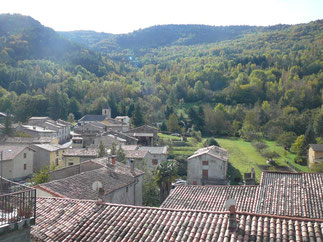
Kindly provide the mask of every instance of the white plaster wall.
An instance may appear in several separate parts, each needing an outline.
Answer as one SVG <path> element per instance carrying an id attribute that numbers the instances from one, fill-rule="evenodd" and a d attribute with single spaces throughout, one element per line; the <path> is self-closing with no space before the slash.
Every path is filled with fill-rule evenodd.
<path id="1" fill-rule="evenodd" d="M 33 167 L 34 151 L 31 150 L 27 148 L 26 149 L 16 156 L 14 160 L 13 161 L 13 173 L 12 171 L 13 176 L 12 179 L 23 178 L 32 175 L 33 171 Z M 24 170 L 24 164 L 26 164 L 27 165 L 26 170 Z M 24 158 L 24 153 L 26 153 L 26 158 Z"/>
<path id="2" fill-rule="evenodd" d="M 187 183 L 192 186 L 193 182 L 193 181 L 197 181 L 197 185 L 201 185 L 202 173 L 203 168 L 202 161 L 208 160 L 208 166 L 203 167 L 208 170 L 208 178 L 212 179 L 225 179 L 226 177 L 227 166 L 227 162 L 223 162 L 222 160 L 216 159 L 216 158 L 206 154 L 199 156 L 188 160 L 187 175 Z"/>

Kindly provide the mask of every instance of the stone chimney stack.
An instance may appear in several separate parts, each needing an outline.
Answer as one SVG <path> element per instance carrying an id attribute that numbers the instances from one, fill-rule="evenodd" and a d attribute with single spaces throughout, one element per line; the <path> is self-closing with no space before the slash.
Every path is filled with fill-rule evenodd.
<path id="1" fill-rule="evenodd" d="M 130 161 L 130 169 L 131 173 L 134 173 L 134 170 L 135 162 L 132 158 Z"/>
<path id="2" fill-rule="evenodd" d="M 235 205 L 231 205 L 229 209 L 230 213 L 229 214 L 229 220 L 228 229 L 230 233 L 232 233 L 236 231 L 237 229 L 236 212 L 236 210 Z"/>

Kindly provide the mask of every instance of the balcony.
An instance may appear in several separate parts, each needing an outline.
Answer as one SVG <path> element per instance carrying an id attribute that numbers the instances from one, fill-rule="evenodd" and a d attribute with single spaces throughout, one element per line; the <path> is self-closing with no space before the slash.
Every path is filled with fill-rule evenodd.
<path id="1" fill-rule="evenodd" d="M 36 210 L 36 190 L 32 188 L 10 181 L 4 178 L 0 177 L 0 236 L 7 233 L 24 228 L 29 228 L 30 226 L 35 224 Z"/>

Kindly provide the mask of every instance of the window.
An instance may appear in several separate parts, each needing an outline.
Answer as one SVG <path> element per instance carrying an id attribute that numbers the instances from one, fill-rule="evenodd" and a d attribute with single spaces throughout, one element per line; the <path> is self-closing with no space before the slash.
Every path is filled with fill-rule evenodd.
<path id="1" fill-rule="evenodd" d="M 28 169 L 27 168 L 27 164 L 24 164 L 24 170 Z"/>
<path id="2" fill-rule="evenodd" d="M 208 170 L 202 170 L 202 178 L 204 179 L 208 179 Z"/>
<path id="3" fill-rule="evenodd" d="M 27 157 L 27 153 L 24 153 L 24 159 L 28 158 Z"/>
<path id="4" fill-rule="evenodd" d="M 75 164 L 73 162 L 69 162 L 68 165 L 71 166 Z"/>
<path id="5" fill-rule="evenodd" d="M 56 153 L 57 157 L 59 155 L 59 151 L 57 149 Z"/>
<path id="6" fill-rule="evenodd" d="M 204 161 L 202 161 L 202 165 L 208 165 L 208 161 L 206 160 Z"/>
<path id="7" fill-rule="evenodd" d="M 60 165 L 59 164 L 59 160 L 60 159 L 56 158 L 56 166 Z"/>
<path id="8" fill-rule="evenodd" d="M 153 159 L 152 162 L 153 165 L 158 165 L 158 160 L 157 159 Z"/>
<path id="9" fill-rule="evenodd" d="M 128 192 L 128 187 L 126 187 L 126 192 Z"/>
<path id="10" fill-rule="evenodd" d="M 197 181 L 193 181 L 193 185 L 197 185 Z"/>

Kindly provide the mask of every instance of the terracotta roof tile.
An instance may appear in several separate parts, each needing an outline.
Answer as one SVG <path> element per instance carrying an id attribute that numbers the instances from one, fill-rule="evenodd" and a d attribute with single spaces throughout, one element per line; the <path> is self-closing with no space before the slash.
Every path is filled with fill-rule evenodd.
<path id="1" fill-rule="evenodd" d="M 260 187 L 257 207 L 255 211 L 258 213 L 305 217 L 323 219 L 323 174 L 305 173 L 266 172 L 265 171 L 262 175 Z"/>
<path id="2" fill-rule="evenodd" d="M 31 234 L 31 238 L 36 241 L 257 241 L 278 241 L 282 240 L 289 241 L 322 241 L 323 220 L 312 220 L 300 218 L 296 218 L 260 215 L 261 214 L 245 214 L 237 212 L 236 216 L 237 228 L 236 232 L 230 233 L 228 229 L 229 217 L 228 213 L 224 212 L 197 211 L 191 210 L 179 210 L 111 204 L 106 204 L 102 203 L 98 204 L 94 201 L 77 200 L 53 198 L 37 198 L 37 216 L 36 225 L 32 227 Z"/>
<path id="3" fill-rule="evenodd" d="M 236 209 L 239 211 L 254 212 L 256 207 L 258 192 L 258 186 L 205 186 L 185 185 L 177 186 L 163 203 L 161 207 L 165 208 L 182 209 L 193 209 L 213 211 L 226 211 L 225 206 L 226 201 L 231 198 L 236 200 Z"/>
<path id="4" fill-rule="evenodd" d="M 145 174 L 136 168 L 134 173 L 131 172 L 129 167 L 123 164 L 118 162 L 116 166 L 112 166 L 104 167 L 88 171 L 61 179 L 56 180 L 43 184 L 37 185 L 37 188 L 45 190 L 58 195 L 62 197 L 78 199 L 97 199 L 97 193 L 92 189 L 92 185 L 95 181 L 99 181 L 102 183 L 105 194 L 111 193 L 111 192 L 131 184 L 136 181 L 136 177 Z M 92 162 L 99 163 L 101 160 L 103 163 L 106 158 L 100 158 L 98 159 L 93 159 Z"/>
<path id="5" fill-rule="evenodd" d="M 263 172 L 260 186 L 185 186 L 177 186 L 161 206 L 165 208 L 182 209 L 194 209 L 212 211 L 225 211 L 224 204 L 230 198 L 236 199 L 236 209 L 241 212 L 254 212 L 264 214 L 282 215 L 296 217 L 302 217 L 323 219 L 323 174 L 303 173 Z"/>

